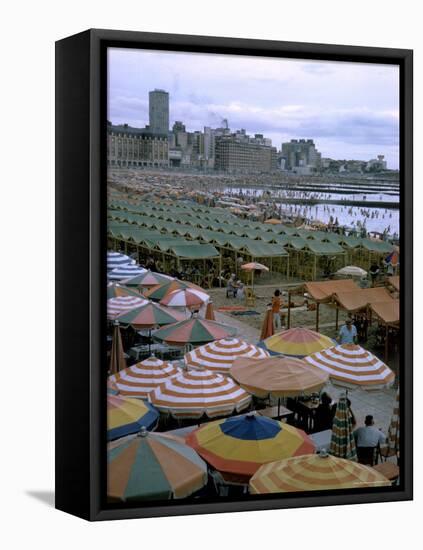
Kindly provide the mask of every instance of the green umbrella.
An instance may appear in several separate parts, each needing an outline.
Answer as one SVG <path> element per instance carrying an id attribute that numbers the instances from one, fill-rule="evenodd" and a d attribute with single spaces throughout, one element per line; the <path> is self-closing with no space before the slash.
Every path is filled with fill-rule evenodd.
<path id="1" fill-rule="evenodd" d="M 160 329 L 154 334 L 154 338 L 160 341 L 164 341 L 169 344 L 182 345 L 190 344 L 197 345 L 204 344 L 213 341 L 234 336 L 237 332 L 235 328 L 212 321 L 194 317 Z"/>
<path id="2" fill-rule="evenodd" d="M 137 329 L 150 328 L 171 324 L 179 321 L 185 317 L 185 315 L 179 312 L 152 302 L 139 307 L 118 317 L 119 323 L 125 325 L 130 325 Z"/>
<path id="3" fill-rule="evenodd" d="M 174 279 L 168 276 L 153 272 L 149 270 L 139 275 L 137 275 L 129 279 L 125 280 L 125 284 L 129 287 L 137 286 L 146 287 L 151 287 L 172 282 Z"/>
<path id="4" fill-rule="evenodd" d="M 141 296 L 139 292 L 133 289 L 131 289 L 121 284 L 113 282 L 109 282 L 107 286 L 107 299 L 125 296 L 134 296 L 139 297 Z"/>
<path id="5" fill-rule="evenodd" d="M 332 435 L 329 452 L 333 455 L 342 458 L 350 460 L 357 461 L 357 457 L 356 448 L 352 425 L 352 416 L 347 401 L 346 395 L 340 397 L 339 401 L 337 405 L 336 412 L 332 428 Z"/>
<path id="6" fill-rule="evenodd" d="M 143 294 L 150 299 L 155 301 L 159 301 L 163 299 L 167 294 L 175 290 L 182 290 L 188 288 L 195 288 L 200 290 L 204 290 L 202 288 L 192 283 L 176 279 L 159 285 L 157 287 L 153 287 Z"/>

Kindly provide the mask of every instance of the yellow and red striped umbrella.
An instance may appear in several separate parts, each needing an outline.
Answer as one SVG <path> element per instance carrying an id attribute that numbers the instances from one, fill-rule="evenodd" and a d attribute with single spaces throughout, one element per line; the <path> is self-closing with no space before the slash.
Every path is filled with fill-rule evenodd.
<path id="1" fill-rule="evenodd" d="M 126 437 L 109 445 L 108 452 L 107 492 L 109 501 L 131 501 L 161 499 L 186 498 L 207 484 L 207 465 L 192 449 L 176 438 L 164 434 L 148 433 L 145 429 L 141 429 L 138 435 Z"/>
<path id="2" fill-rule="evenodd" d="M 173 365 L 169 362 L 164 362 L 156 357 L 152 356 L 109 377 L 109 382 L 114 384 L 120 394 L 137 398 L 147 398 L 149 392 L 168 379 L 181 373 L 181 370 Z"/>
<path id="3" fill-rule="evenodd" d="M 204 415 L 210 418 L 229 415 L 235 411 L 239 412 L 248 407 L 251 401 L 251 396 L 230 378 L 207 370 L 189 370 L 169 379 L 150 392 L 148 399 L 159 411 L 170 414 L 177 418 L 200 418 Z"/>
<path id="4" fill-rule="evenodd" d="M 304 328 L 297 327 L 276 333 L 263 341 L 263 345 L 268 351 L 296 357 L 303 357 L 328 348 L 334 346 L 334 341 L 330 338 L 315 331 Z"/>
<path id="5" fill-rule="evenodd" d="M 305 358 L 307 363 L 328 373 L 333 382 L 341 386 L 353 388 L 357 386 L 372 389 L 379 389 L 390 386 L 394 382 L 395 374 L 383 362 L 370 352 L 355 344 L 343 344 L 313 354 Z"/>
<path id="6" fill-rule="evenodd" d="M 304 491 L 359 488 L 389 486 L 390 482 L 387 478 L 372 468 L 352 461 L 325 454 L 312 454 L 289 458 L 262 465 L 250 480 L 250 494 L 284 493 Z"/>
<path id="7" fill-rule="evenodd" d="M 238 338 L 228 338 L 214 341 L 188 352 L 185 356 L 185 363 L 190 367 L 208 370 L 225 374 L 229 374 L 229 371 L 235 359 L 242 357 L 257 359 L 261 359 L 269 356 L 268 352 L 263 349 Z"/>

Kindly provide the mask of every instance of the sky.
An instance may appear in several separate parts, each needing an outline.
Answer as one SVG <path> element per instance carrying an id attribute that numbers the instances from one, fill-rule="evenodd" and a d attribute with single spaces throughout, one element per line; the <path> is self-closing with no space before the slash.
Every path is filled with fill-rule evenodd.
<path id="1" fill-rule="evenodd" d="M 108 52 L 108 120 L 115 124 L 127 123 L 132 126 L 143 127 L 148 123 L 148 92 L 156 88 L 167 90 L 170 96 L 170 127 L 177 120 L 183 121 L 188 131 L 203 130 L 203 126 L 222 127 L 222 119 L 226 118 L 232 131 L 243 128 L 250 134 L 260 133 L 271 139 L 279 151 L 282 143 L 294 139 L 314 139 L 321 156 L 337 159 L 369 160 L 380 154 L 385 155 L 389 168 L 396 169 L 399 165 L 399 67 L 392 65 L 316 61 L 208 54 L 184 53 L 112 48 Z"/>

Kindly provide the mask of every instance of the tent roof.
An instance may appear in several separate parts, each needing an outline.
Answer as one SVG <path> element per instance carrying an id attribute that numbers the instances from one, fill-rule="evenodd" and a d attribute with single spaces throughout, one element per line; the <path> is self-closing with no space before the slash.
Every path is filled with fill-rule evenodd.
<path id="1" fill-rule="evenodd" d="M 311 282 L 305 283 L 304 288 L 311 296 L 315 301 L 320 302 L 330 301 L 334 294 L 342 291 L 344 292 L 360 290 L 356 283 L 350 279 L 344 280 L 334 280 L 318 282 Z"/>
<path id="2" fill-rule="evenodd" d="M 390 325 L 398 325 L 400 321 L 400 307 L 398 298 L 393 300 L 384 302 L 380 302 L 372 303 L 370 307 L 377 317 L 384 323 Z"/>
<path id="3" fill-rule="evenodd" d="M 397 291 L 400 291 L 400 277 L 398 276 L 392 276 L 388 278 L 388 280 L 389 284 L 393 286 Z"/>
<path id="4" fill-rule="evenodd" d="M 171 251 L 179 258 L 196 259 L 205 259 L 219 256 L 219 252 L 217 250 L 213 245 L 207 244 L 192 244 L 188 245 L 174 245 L 170 247 Z"/>
<path id="5" fill-rule="evenodd" d="M 393 251 L 393 245 L 385 241 L 368 239 L 364 237 L 361 242 L 362 246 L 368 250 L 374 252 L 384 253 L 388 253 Z"/>
<path id="6" fill-rule="evenodd" d="M 321 242 L 317 240 L 312 240 L 308 239 L 307 242 L 307 247 L 314 253 L 318 255 L 324 255 L 343 254 L 344 252 L 343 248 L 337 244 L 329 242 Z"/>
<path id="7" fill-rule="evenodd" d="M 386 302 L 391 302 L 393 299 L 387 290 L 382 287 L 377 287 L 375 288 L 370 288 L 360 289 L 350 292 L 337 292 L 335 295 L 335 299 L 340 306 L 347 311 L 352 312 L 368 307 L 373 303 Z"/>

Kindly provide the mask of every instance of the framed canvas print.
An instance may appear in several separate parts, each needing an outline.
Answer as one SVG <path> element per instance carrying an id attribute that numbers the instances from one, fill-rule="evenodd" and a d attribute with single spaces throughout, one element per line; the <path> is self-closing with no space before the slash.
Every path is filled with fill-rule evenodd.
<path id="1" fill-rule="evenodd" d="M 97 30 L 89 30 L 56 43 L 56 350 L 56 508 L 92 520 L 406 500 L 412 498 L 412 51 L 405 50 Z"/>

